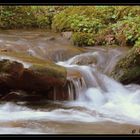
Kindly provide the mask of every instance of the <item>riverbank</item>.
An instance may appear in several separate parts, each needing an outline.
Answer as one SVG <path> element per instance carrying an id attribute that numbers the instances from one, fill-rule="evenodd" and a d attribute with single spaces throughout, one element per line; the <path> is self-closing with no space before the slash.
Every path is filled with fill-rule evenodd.
<path id="1" fill-rule="evenodd" d="M 71 32 L 71 39 L 73 43 L 77 46 L 90 46 L 101 45 L 106 46 L 111 45 L 125 47 L 123 46 L 135 47 L 139 47 L 140 41 L 139 37 L 140 35 L 139 31 L 140 27 L 139 20 L 140 6 L 1 6 L 1 11 L 0 20 L 1 18 L 0 28 L 5 29 L 15 29 L 28 28 L 26 29 L 33 28 L 39 28 L 51 30 L 57 32 Z"/>

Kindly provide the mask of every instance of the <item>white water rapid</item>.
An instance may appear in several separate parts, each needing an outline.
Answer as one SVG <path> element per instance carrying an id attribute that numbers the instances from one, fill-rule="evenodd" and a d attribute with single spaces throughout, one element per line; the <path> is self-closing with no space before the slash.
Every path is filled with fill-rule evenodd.
<path id="1" fill-rule="evenodd" d="M 76 101 L 70 102 L 66 104 L 69 106 L 81 106 L 87 109 L 89 111 L 85 113 L 89 115 L 89 117 L 85 116 L 84 121 L 92 122 L 93 118 L 101 121 L 106 120 L 110 120 L 116 122 L 124 123 L 128 123 L 140 125 L 140 86 L 138 85 L 129 85 L 125 86 L 109 77 L 103 73 L 109 73 L 105 70 L 109 70 L 113 67 L 111 66 L 118 61 L 113 61 L 115 57 L 117 59 L 120 54 L 119 50 L 118 52 L 114 51 L 114 55 L 113 53 L 107 60 L 105 55 L 101 55 L 100 52 L 97 51 L 88 53 L 78 55 L 64 62 L 58 62 L 57 64 L 64 66 L 71 70 L 77 70 L 82 75 L 82 79 L 83 79 L 81 84 L 79 83 L 77 87 L 77 82 L 75 82 L 73 78 L 71 80 L 75 86 L 76 90 L 77 97 Z M 94 57 L 96 60 L 96 64 L 84 65 L 78 65 L 76 64 L 77 62 L 82 60 L 83 59 L 87 59 L 87 56 Z M 79 121 L 83 121 L 82 118 L 81 120 L 77 120 Z M 95 114 L 91 113 L 95 112 Z"/>

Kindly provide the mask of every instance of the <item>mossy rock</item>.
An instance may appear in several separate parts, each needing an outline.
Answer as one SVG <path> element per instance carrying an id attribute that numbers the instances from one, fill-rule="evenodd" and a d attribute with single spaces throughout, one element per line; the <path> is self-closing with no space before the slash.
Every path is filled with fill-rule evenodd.
<path id="1" fill-rule="evenodd" d="M 111 77 L 112 77 L 116 80 L 120 81 L 121 83 L 126 84 L 133 83 L 140 84 L 140 48 L 132 48 L 126 55 L 126 56 L 119 61 L 118 62 L 114 69 L 111 73 Z"/>
<path id="2" fill-rule="evenodd" d="M 27 92 L 27 95 L 32 96 L 33 93 L 37 94 L 33 96 L 39 95 L 41 99 L 42 98 L 47 98 L 48 94 L 53 91 L 50 90 L 54 88 L 59 88 L 63 89 L 64 84 L 65 86 L 67 76 L 67 72 L 65 68 L 61 66 L 57 65 L 50 61 L 47 61 L 24 54 L 19 53 L 15 53 L 11 52 L 13 53 L 2 54 L 2 56 L 7 56 L 7 59 L 4 59 L 0 61 L 0 86 L 1 92 L 0 90 L 0 95 L 3 99 L 7 99 L 7 97 L 10 98 L 7 95 L 11 92 L 9 91 L 22 90 Z M 28 67 L 26 69 L 22 63 L 23 62 L 29 63 L 32 65 Z M 22 100 L 22 96 L 21 98 L 17 97 Z M 12 58 L 12 61 L 9 59 Z M 4 95 L 6 98 L 3 98 Z M 14 61 L 13 59 L 14 57 Z"/>
<path id="3" fill-rule="evenodd" d="M 65 84 L 66 80 L 66 70 L 65 68 L 55 64 L 43 65 L 35 64 L 37 65 L 33 65 L 28 69 L 30 70 L 36 75 L 40 76 L 38 77 L 43 77 L 43 80 L 45 77 L 48 83 L 56 86 L 63 85 Z"/>

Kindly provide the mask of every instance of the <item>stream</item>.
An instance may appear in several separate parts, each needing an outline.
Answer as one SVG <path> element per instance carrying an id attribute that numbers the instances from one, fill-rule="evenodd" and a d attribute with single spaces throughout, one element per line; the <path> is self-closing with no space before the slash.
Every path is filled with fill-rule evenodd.
<path id="1" fill-rule="evenodd" d="M 13 50 L 25 52 L 35 56 L 54 61 L 57 64 L 66 67 L 68 71 L 75 72 L 80 74 L 80 78 L 72 77 L 68 75 L 68 80 L 74 85 L 74 89 L 70 84 L 69 87 L 69 101 L 48 101 L 31 103 L 27 102 L 4 102 L 0 103 L 0 134 L 131 134 L 133 129 L 139 130 L 140 126 L 140 86 L 135 84 L 123 85 L 108 76 L 112 69 L 118 61 L 122 56 L 125 51 L 122 51 L 122 49 L 118 49 L 112 48 L 108 50 L 96 47 L 92 49 L 88 49 L 80 54 L 79 54 L 78 50 L 74 56 L 65 55 L 61 51 L 65 50 L 65 46 L 72 46 L 71 42 L 65 39 L 54 33 L 50 35 L 50 33 L 47 35 L 45 31 L 40 30 L 34 31 L 28 31 L 10 30 L 8 31 L 2 31 L 0 34 L 0 48 L 9 50 Z M 50 47 L 54 47 L 53 49 L 61 47 L 62 49 L 59 53 L 53 54 L 54 50 L 50 51 L 48 56 L 47 48 L 52 48 Z M 46 39 L 51 36 L 57 36 L 56 40 L 51 39 L 47 40 Z M 95 60 L 87 64 L 90 60 Z"/>

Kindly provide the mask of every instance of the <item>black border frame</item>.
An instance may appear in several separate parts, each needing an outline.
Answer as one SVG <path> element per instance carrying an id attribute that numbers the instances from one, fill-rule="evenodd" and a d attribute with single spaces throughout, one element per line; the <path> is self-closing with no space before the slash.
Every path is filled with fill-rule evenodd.
<path id="1" fill-rule="evenodd" d="M 117 0 L 93 0 L 93 2 L 90 2 L 90 0 L 83 0 L 80 2 L 75 2 L 78 0 L 71 0 L 68 2 L 64 2 L 69 0 L 50 0 L 50 2 L 43 2 L 49 0 L 32 0 L 25 2 L 27 0 L 18 0 L 18 2 L 15 1 L 17 0 L 0 0 L 0 6 L 9 5 L 7 6 L 17 5 L 22 6 L 34 5 L 39 6 L 43 5 L 54 6 L 56 5 L 61 6 L 67 5 L 76 6 L 82 6 L 89 5 L 87 6 L 99 5 L 103 5 L 110 6 L 114 5 L 125 6 L 125 5 L 136 6 L 140 5 L 140 2 L 138 3 L 133 0 L 126 2 L 123 0 L 120 2 Z M 136 137 L 134 138 L 140 137 L 140 134 L 0 134 L 0 137 L 5 137 L 9 138 L 15 137 L 13 138 L 18 137 L 16 138 L 21 137 L 25 138 L 28 137 L 44 137 L 61 138 L 76 138 L 80 137 L 85 138 L 90 138 L 94 137 L 96 138 L 103 137 L 107 138 L 118 137 L 118 138 L 123 137 Z"/>

